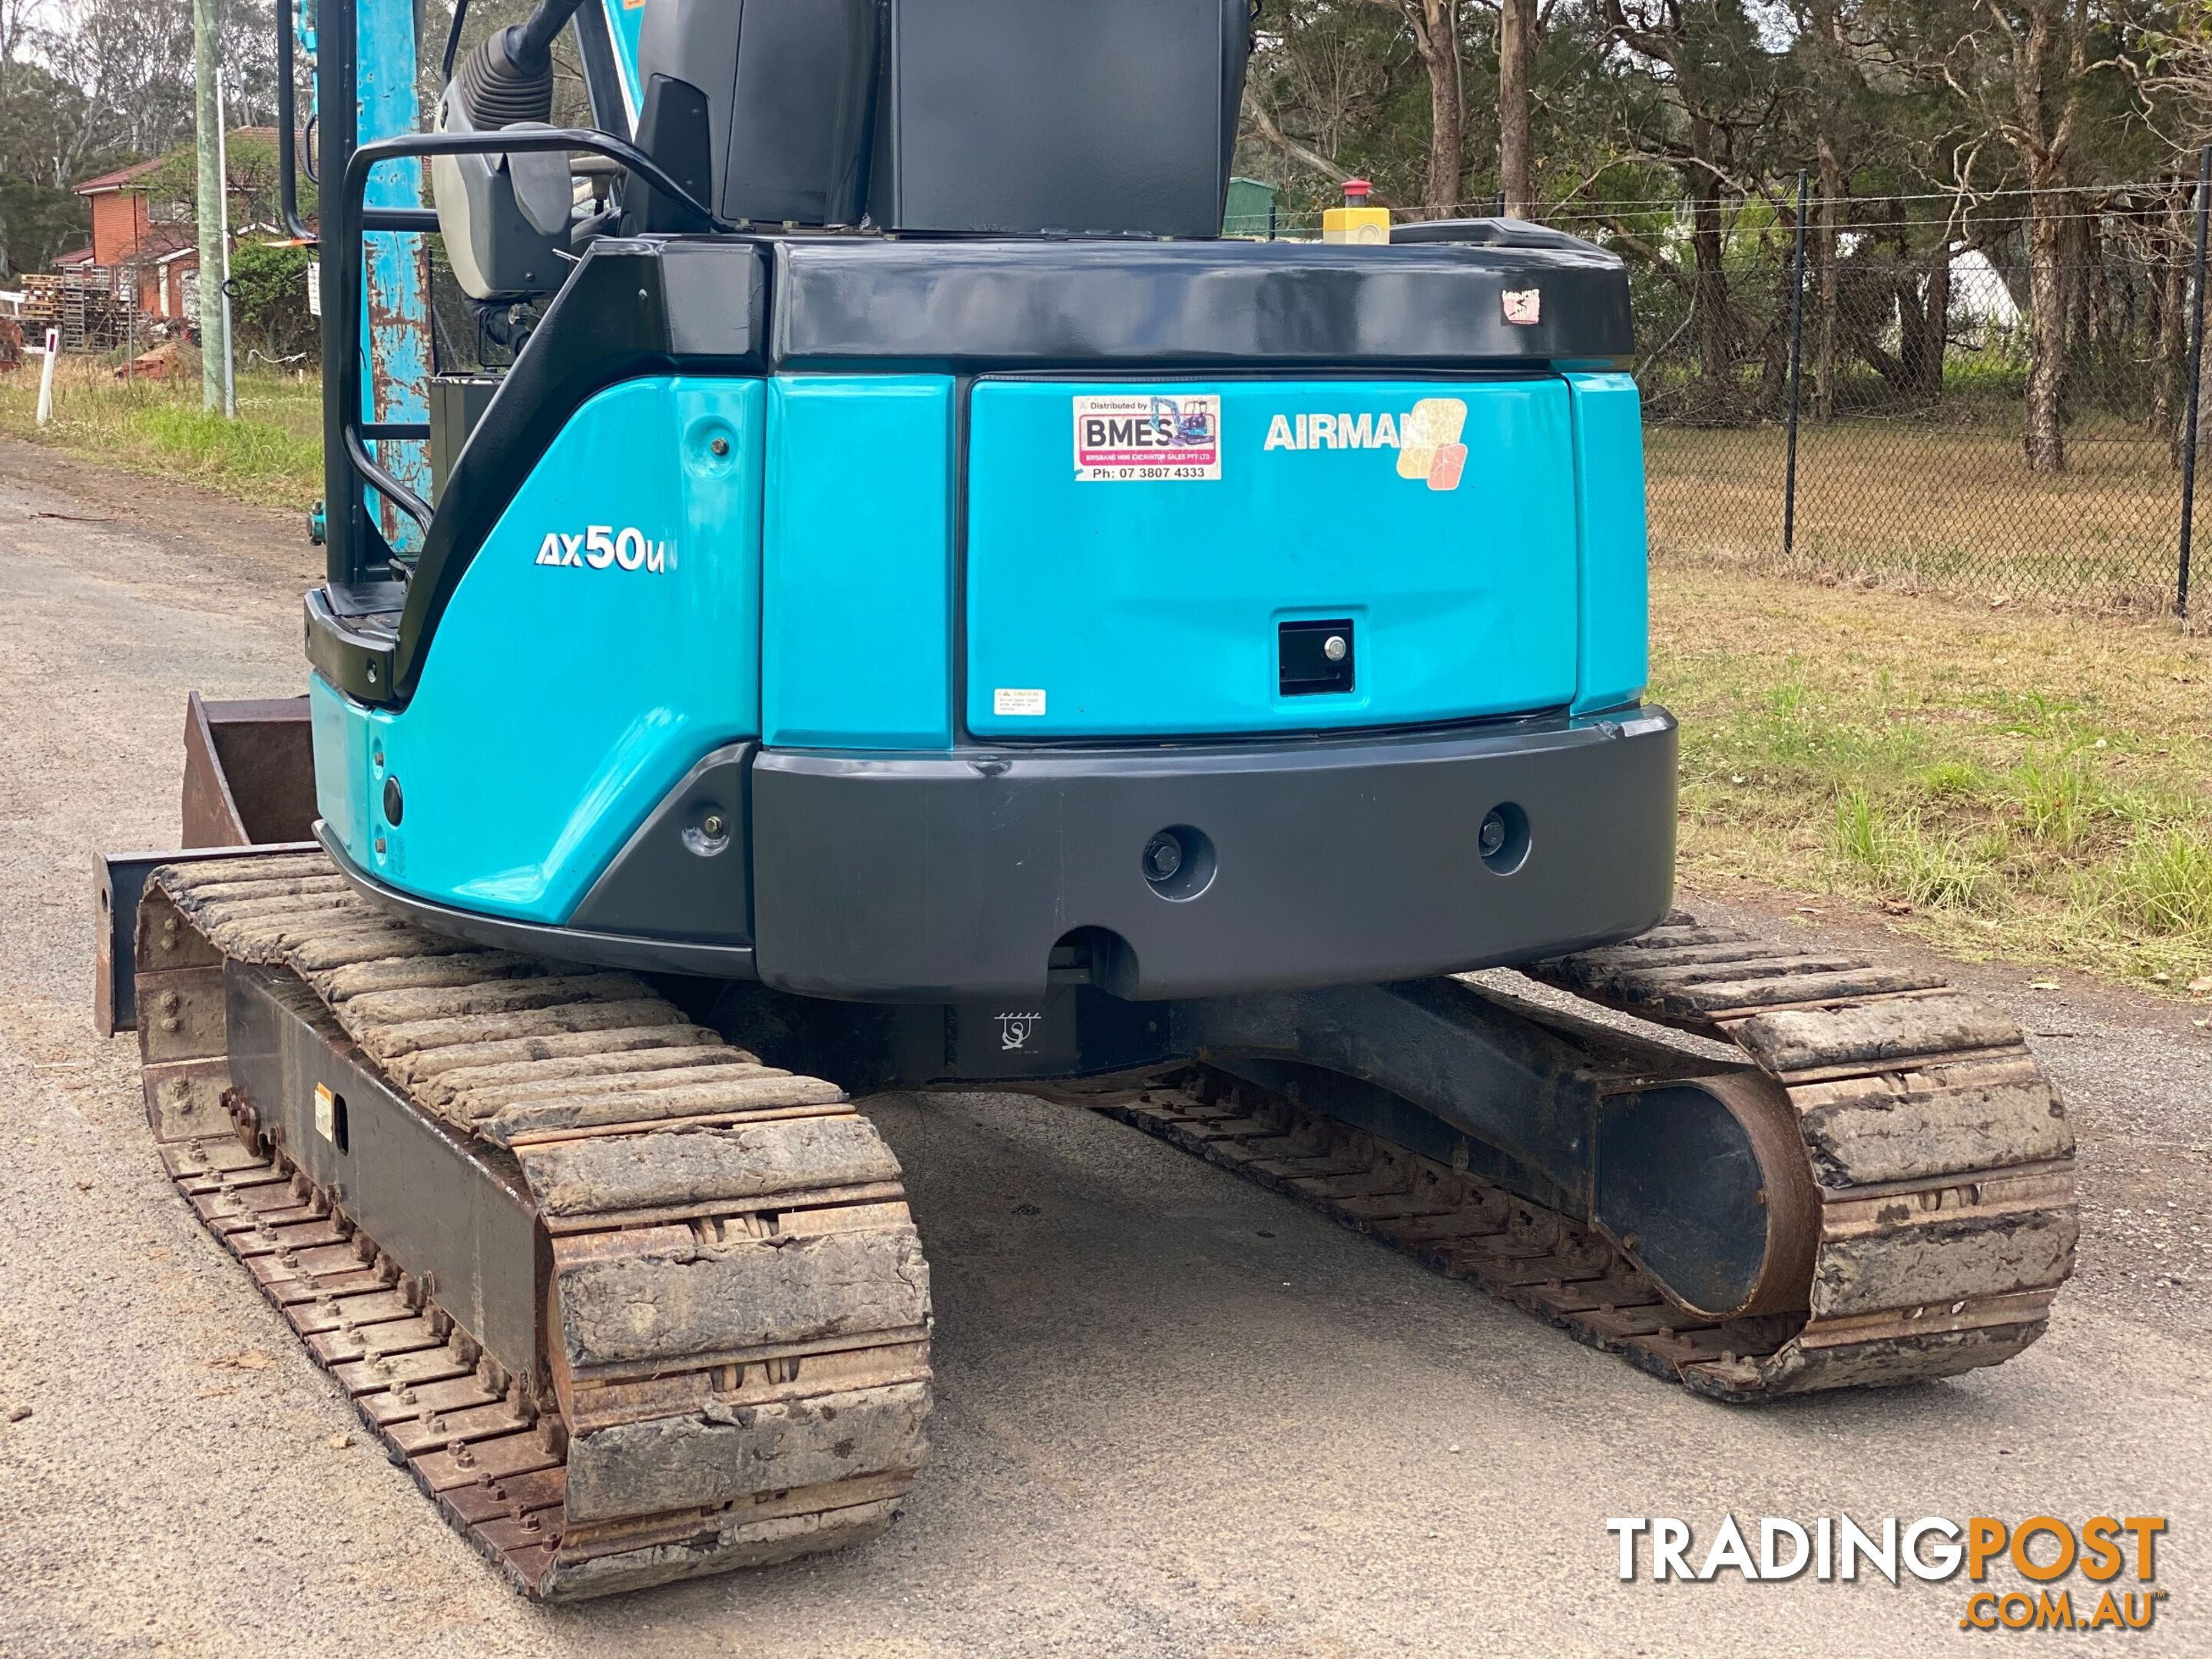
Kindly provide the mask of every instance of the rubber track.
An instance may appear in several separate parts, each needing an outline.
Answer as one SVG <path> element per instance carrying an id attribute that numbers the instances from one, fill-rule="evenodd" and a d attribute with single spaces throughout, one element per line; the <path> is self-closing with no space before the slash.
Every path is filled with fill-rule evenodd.
<path id="1" fill-rule="evenodd" d="M 1734 1043 L 1784 1090 L 1797 1113 L 1820 1197 L 1820 1234 L 1804 1313 L 1716 1323 L 1671 1304 L 1621 1244 L 1587 1225 L 1227 1074 L 1198 1067 L 1187 1086 L 1090 1101 L 1096 1109 L 1309 1203 L 1452 1277 L 1467 1279 L 1660 1376 L 1723 1401 L 1748 1402 L 1824 1389 L 1902 1384 L 2003 1363 L 2042 1335 L 2057 1289 L 2071 1274 L 2077 1231 L 2070 1129 L 2057 1096 L 2010 1020 L 1930 976 L 1881 968 L 1848 953 L 1808 951 L 1679 912 L 1630 944 L 1538 965 L 1533 975 L 1638 1018 Z"/>
<path id="2" fill-rule="evenodd" d="M 203 861 L 157 870 L 140 923 L 140 1004 L 149 1109 L 165 1165 L 204 1223 L 234 1253 L 354 1402 L 363 1422 L 453 1525 L 533 1598 L 574 1600 L 836 1548 L 880 1534 L 921 1462 L 929 1396 L 927 1279 L 891 1153 L 832 1085 L 776 1071 L 689 1022 L 640 981 L 475 949 L 397 921 L 351 894 L 319 854 Z M 413 1103 L 512 1155 L 538 1200 L 553 1259 L 554 1328 L 540 1334 L 552 1385 L 533 1392 L 507 1373 L 413 1274 L 356 1227 L 258 1127 L 264 1119 L 227 1087 L 220 997 L 223 957 L 291 968 L 322 1000 L 307 1005 L 336 1042 L 351 1042 Z M 204 1097 L 218 1084 L 245 1134 L 211 1124 Z M 640 1305 L 653 1309 L 653 1328 L 632 1328 Z"/>

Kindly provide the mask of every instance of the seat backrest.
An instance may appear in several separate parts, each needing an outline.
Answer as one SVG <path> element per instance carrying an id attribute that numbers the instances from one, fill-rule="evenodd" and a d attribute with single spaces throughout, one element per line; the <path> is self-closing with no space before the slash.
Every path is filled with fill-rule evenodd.
<path id="1" fill-rule="evenodd" d="M 769 224 L 851 225 L 866 213 L 881 229 L 925 234 L 1218 234 L 1250 35 L 1250 0 L 647 0 L 638 64 L 647 91 L 639 141 L 678 178 L 712 183 L 714 204 L 725 218 Z"/>

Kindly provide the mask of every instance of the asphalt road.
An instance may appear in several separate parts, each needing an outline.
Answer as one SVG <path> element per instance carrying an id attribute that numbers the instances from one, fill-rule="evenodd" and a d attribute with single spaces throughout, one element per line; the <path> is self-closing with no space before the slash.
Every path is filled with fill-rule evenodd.
<path id="1" fill-rule="evenodd" d="M 906 1164 L 935 1278 L 939 1390 L 930 1463 L 891 1534 L 874 1546 L 806 1564 L 554 1613 L 527 1607 L 437 1520 L 162 1178 L 140 1115 L 130 1040 L 101 1042 L 91 1029 L 92 850 L 170 845 L 176 834 L 183 695 L 285 696 L 301 689 L 298 593 L 316 566 L 290 521 L 0 443 L 0 1653 L 361 1656 L 463 1654 L 1822 1655 L 2066 1649 L 2212 1653 L 2209 1175 L 2212 1171 L 2212 1042 L 2183 1012 L 2076 983 L 2040 993 L 2009 970 L 1971 977 L 2026 1020 L 2077 1117 L 2085 1193 L 2083 1267 L 2042 1343 L 2010 1366 L 1947 1383 L 1741 1411 L 1702 1402 L 1274 1197 L 1107 1121 L 1025 1099 L 892 1097 L 868 1104 Z M 2162 1515 L 2157 1624 L 2122 1636 L 1962 1632 L 1967 1583 L 1619 1583 L 1608 1516 L 1677 1516 L 1696 1528 L 1696 1561 L 1723 1515 L 1796 1518 Z M 1784 926 L 1854 926 L 1780 907 Z"/>

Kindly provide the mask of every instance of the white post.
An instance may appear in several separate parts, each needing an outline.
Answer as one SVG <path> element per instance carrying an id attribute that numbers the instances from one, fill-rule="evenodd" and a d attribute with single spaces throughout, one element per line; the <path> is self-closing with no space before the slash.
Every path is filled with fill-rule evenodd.
<path id="1" fill-rule="evenodd" d="M 217 173 L 220 181 L 218 224 L 221 249 L 222 368 L 224 415 L 229 419 L 237 417 L 234 355 L 232 338 L 230 243 L 228 212 L 227 129 L 223 76 L 219 68 L 216 78 Z"/>
<path id="2" fill-rule="evenodd" d="M 41 427 L 50 422 L 52 407 L 52 392 L 56 365 L 59 351 L 60 332 L 58 328 L 51 328 L 47 331 L 34 422 Z"/>

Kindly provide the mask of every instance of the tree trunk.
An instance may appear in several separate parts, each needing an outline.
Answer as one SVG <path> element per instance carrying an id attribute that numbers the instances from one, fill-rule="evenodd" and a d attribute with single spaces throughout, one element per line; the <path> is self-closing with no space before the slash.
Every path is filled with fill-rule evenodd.
<path id="1" fill-rule="evenodd" d="M 1693 176 L 1692 241 L 1694 258 L 1693 301 L 1697 314 L 1705 418 L 1724 421 L 1732 416 L 1734 335 L 1723 260 L 1722 216 L 1718 181 L 1702 169 Z"/>
<path id="2" fill-rule="evenodd" d="M 1463 105 L 1458 34 L 1458 0 L 1418 0 L 1421 20 L 1417 33 L 1417 46 L 1430 82 L 1431 131 L 1427 167 L 1426 206 L 1432 217 L 1449 217 L 1461 198 L 1460 183 L 1463 143 Z"/>
<path id="3" fill-rule="evenodd" d="M 2028 467 L 2035 473 L 2057 473 L 2065 468 L 2060 403 L 2066 382 L 2067 296 L 2063 257 L 2065 240 L 2064 198 L 2038 192 L 2029 197 L 2029 332 L 2031 359 L 2026 389 L 2024 447 Z"/>
<path id="4" fill-rule="evenodd" d="M 1535 207 L 1529 70 L 1533 60 L 1537 25 L 1536 0 L 1499 0 L 1499 179 L 1507 216 L 1525 219 L 1532 216 Z"/>
<path id="5" fill-rule="evenodd" d="M 2069 357 L 2076 348 L 2093 343 L 2097 337 L 2092 268 L 2092 228 L 2080 199 L 2069 194 L 2062 198 L 2067 216 L 2062 252 L 2068 321 L 2067 338 Z"/>
<path id="6" fill-rule="evenodd" d="M 2099 220 L 2088 215 L 2086 203 L 2076 205 L 2082 215 L 2080 250 L 2082 264 L 2080 277 L 2083 287 L 2087 337 L 2093 342 L 2102 342 L 2114 337 L 2114 302 L 2109 272 L 2106 266 L 2104 240 Z"/>
<path id="7" fill-rule="evenodd" d="M 2085 22 L 2062 0 L 2032 0 L 2023 27 L 2013 33 L 2012 90 L 2016 116 L 2008 137 L 2021 160 L 2028 191 L 2028 327 L 2031 356 L 2024 402 L 2024 451 L 2031 471 L 2054 473 L 2064 471 L 2062 399 L 2065 390 L 2069 294 L 2064 260 L 2069 239 L 2067 210 L 2071 138 L 2082 113 L 2082 81 L 2086 63 Z"/>
<path id="8" fill-rule="evenodd" d="M 1934 251 L 1925 284 L 1925 321 L 1921 337 L 1921 357 L 1917 380 L 1918 393 L 1932 404 L 1941 400 L 1945 355 L 1948 345 L 1948 316 L 1950 296 L 1952 251 L 1948 230 Z"/>
<path id="9" fill-rule="evenodd" d="M 1843 190 L 1842 169 L 1830 141 L 1824 133 L 1819 142 L 1821 208 L 1817 256 L 1820 280 L 1820 301 L 1815 342 L 1814 415 L 1823 422 L 1833 416 L 1839 291 L 1838 246 Z"/>
<path id="10" fill-rule="evenodd" d="M 2165 254 L 2156 265 L 2150 304 L 2150 351 L 2153 367 L 2149 429 L 2165 437 L 2173 465 L 2180 465 L 2180 396 L 2185 372 L 2188 331 L 2185 316 L 2190 270 L 2193 261 L 2193 242 L 2185 191 L 2170 191 L 2165 214 L 2164 234 L 2156 244 Z"/>
<path id="11" fill-rule="evenodd" d="M 1425 191 L 1425 210 L 1430 217 L 1449 216 L 1461 200 L 1461 176 L 1463 146 L 1464 112 L 1458 33 L 1460 0 L 1376 0 L 1376 3 L 1395 7 L 1413 35 L 1415 49 L 1429 82 L 1431 125 Z"/>

